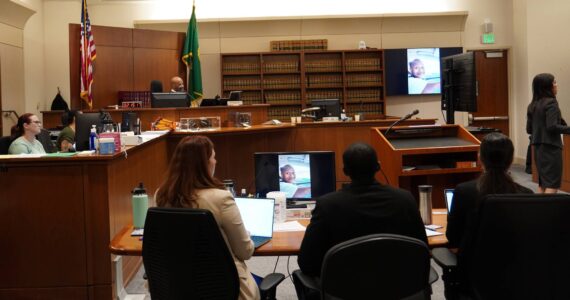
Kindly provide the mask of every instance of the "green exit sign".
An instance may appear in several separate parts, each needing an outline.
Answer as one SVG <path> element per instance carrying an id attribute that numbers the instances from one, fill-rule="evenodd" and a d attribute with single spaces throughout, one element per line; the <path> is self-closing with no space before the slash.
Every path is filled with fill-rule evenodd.
<path id="1" fill-rule="evenodd" d="M 495 42 L 495 37 L 494 33 L 484 33 L 482 36 L 482 43 L 485 44 L 494 44 Z"/>

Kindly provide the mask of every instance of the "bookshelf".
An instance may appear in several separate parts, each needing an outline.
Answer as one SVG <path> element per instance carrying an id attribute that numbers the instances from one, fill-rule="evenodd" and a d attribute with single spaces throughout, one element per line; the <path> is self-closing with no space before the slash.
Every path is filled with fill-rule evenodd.
<path id="1" fill-rule="evenodd" d="M 268 118 L 287 120 L 291 116 L 298 116 L 303 108 L 310 107 L 312 99 L 338 98 L 349 116 L 356 114 L 363 114 L 365 119 L 381 118 L 385 117 L 385 102 L 383 62 L 383 50 L 345 50 L 347 51 L 276 52 L 225 54 L 221 54 L 222 92 L 226 97 L 231 90 L 241 90 L 243 103 L 247 105 L 264 103 L 272 105 L 268 112 Z"/>

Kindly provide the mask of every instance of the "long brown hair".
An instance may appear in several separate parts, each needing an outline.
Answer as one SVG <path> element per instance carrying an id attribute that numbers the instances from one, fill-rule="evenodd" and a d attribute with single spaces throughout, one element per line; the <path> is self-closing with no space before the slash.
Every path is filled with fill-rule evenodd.
<path id="1" fill-rule="evenodd" d="M 172 157 L 165 180 L 158 190 L 156 200 L 157 206 L 162 207 L 198 207 L 196 200 L 196 191 L 201 189 L 214 188 L 224 189 L 224 185 L 210 174 L 209 164 L 209 160 L 214 150 L 213 144 L 211 140 L 204 136 L 191 136 L 183 138 L 176 148 Z"/>
<path id="2" fill-rule="evenodd" d="M 514 147 L 512 142 L 506 135 L 499 133 L 490 133 L 484 137 L 480 146 L 480 158 L 484 166 L 484 171 L 479 178 L 478 185 L 479 195 L 484 196 L 490 194 L 494 194 L 517 193 L 517 186 L 508 172 L 513 160 Z"/>

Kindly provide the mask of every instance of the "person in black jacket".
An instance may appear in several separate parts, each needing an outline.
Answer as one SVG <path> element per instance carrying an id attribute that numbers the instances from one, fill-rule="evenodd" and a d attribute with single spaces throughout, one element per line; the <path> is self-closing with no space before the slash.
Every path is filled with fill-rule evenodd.
<path id="1" fill-rule="evenodd" d="M 446 299 L 458 299 L 458 294 L 468 289 L 465 277 L 466 271 L 462 266 L 468 265 L 471 242 L 477 230 L 477 213 L 480 202 L 486 195 L 493 194 L 528 193 L 534 192 L 514 182 L 509 173 L 509 169 L 513 160 L 514 147 L 512 141 L 506 136 L 500 133 L 490 133 L 484 137 L 480 146 L 480 159 L 483 166 L 483 172 L 479 178 L 471 181 L 459 184 L 455 189 L 451 208 L 448 217 L 446 235 L 449 242 L 449 247 L 458 248 L 458 264 L 459 272 L 455 274 L 443 274 Z"/>
<path id="2" fill-rule="evenodd" d="M 378 233 L 388 233 L 404 235 L 419 239 L 427 244 L 427 239 L 416 201 L 410 192 L 381 184 L 375 180 L 375 173 L 381 168 L 375 151 L 370 145 L 363 143 L 356 143 L 349 146 L 343 155 L 344 173 L 350 177 L 352 182 L 341 190 L 324 195 L 317 199 L 315 208 L 301 245 L 298 261 L 301 270 L 304 274 L 319 277 L 325 253 L 332 247 L 340 243 L 358 237 Z M 296 285 L 296 289 L 300 299 L 313 298 L 306 295 L 301 287 Z"/>
<path id="3" fill-rule="evenodd" d="M 537 169 L 539 181 L 539 193 L 556 193 L 561 184 L 562 168 L 562 142 L 560 134 L 566 133 L 570 133 L 570 129 L 562 117 L 556 96 L 558 90 L 556 81 L 553 74 L 543 73 L 535 76 L 532 83 L 533 96 L 532 100 L 527 109 L 527 120 L 526 129 L 527 133 L 532 135 L 531 143 L 534 147 L 534 157 Z"/>

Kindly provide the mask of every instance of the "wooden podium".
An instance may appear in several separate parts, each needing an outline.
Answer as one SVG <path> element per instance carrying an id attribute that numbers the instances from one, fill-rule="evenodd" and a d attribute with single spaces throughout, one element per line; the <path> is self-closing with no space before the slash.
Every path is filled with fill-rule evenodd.
<path id="1" fill-rule="evenodd" d="M 381 182 L 408 190 L 418 199 L 418 185 L 432 185 L 432 207 L 437 208 L 445 207 L 443 190 L 447 188 L 454 188 L 457 184 L 477 178 L 481 172 L 481 168 L 478 156 L 480 142 L 461 125 L 421 125 L 419 126 L 404 126 L 394 127 L 386 134 L 388 127 L 381 127 L 371 128 L 371 141 L 378 154 L 381 165 L 381 172 L 376 173 L 376 178 Z"/>

